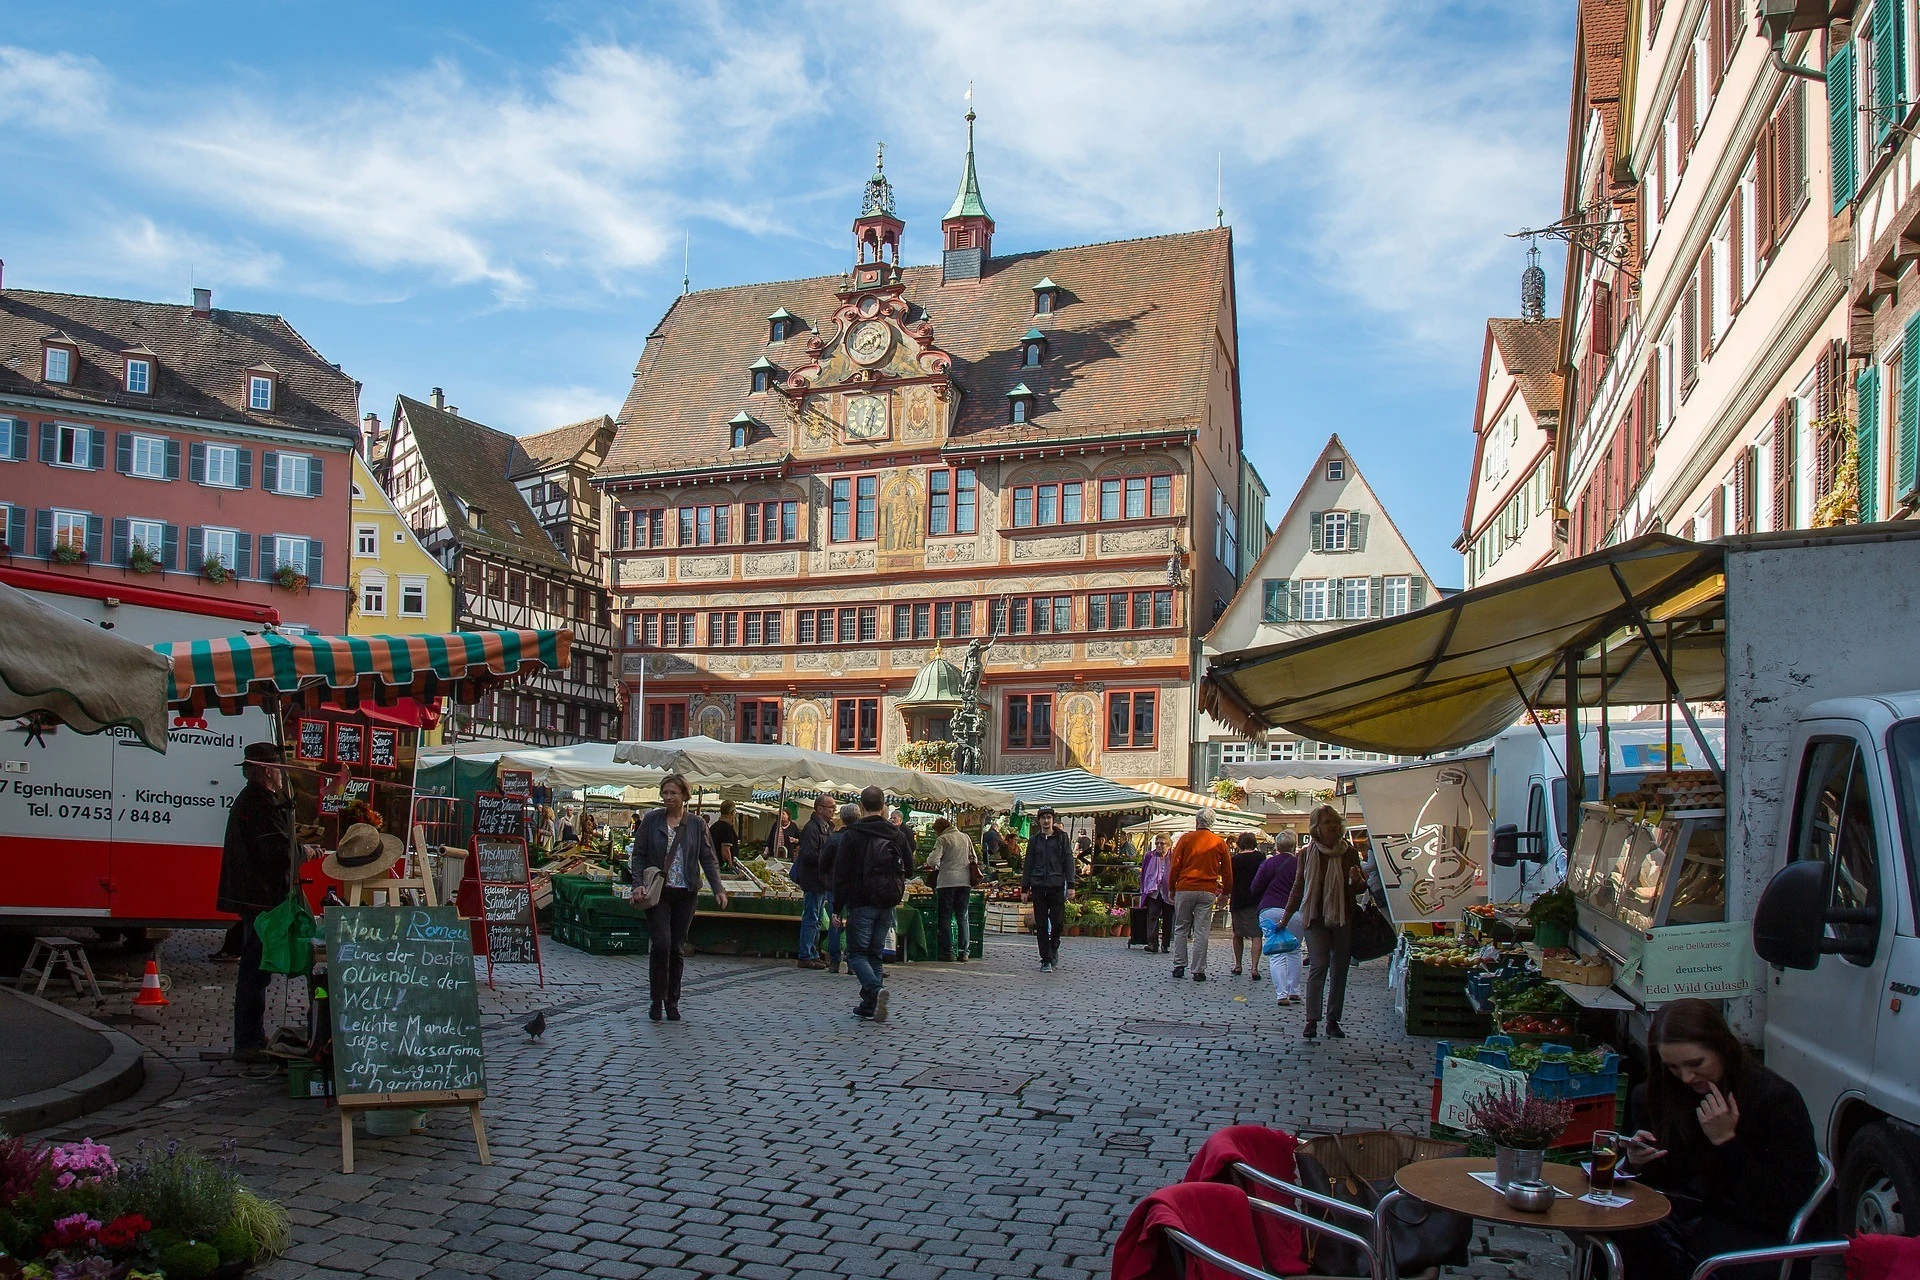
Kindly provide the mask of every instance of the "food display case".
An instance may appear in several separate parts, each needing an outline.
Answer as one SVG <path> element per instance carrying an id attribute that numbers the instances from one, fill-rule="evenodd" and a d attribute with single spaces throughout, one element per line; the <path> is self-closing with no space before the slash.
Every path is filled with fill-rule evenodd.
<path id="1" fill-rule="evenodd" d="M 1579 833 L 1569 862 L 1568 881 L 1578 905 L 1580 951 L 1603 951 L 1623 973 L 1616 987 L 1638 1005 L 1644 1003 L 1631 960 L 1648 934 L 1673 926 L 1715 923 L 1726 919 L 1725 811 L 1716 793 L 1676 777 L 1618 797 L 1610 804 L 1584 803 Z M 1669 807 L 1661 802 L 1676 802 L 1689 807 Z"/>

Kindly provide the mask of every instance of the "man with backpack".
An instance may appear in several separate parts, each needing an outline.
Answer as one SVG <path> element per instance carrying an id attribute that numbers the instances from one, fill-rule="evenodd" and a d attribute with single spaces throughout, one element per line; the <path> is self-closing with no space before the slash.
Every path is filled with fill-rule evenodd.
<path id="1" fill-rule="evenodd" d="M 845 917 L 848 966 L 860 981 L 860 1002 L 855 1012 L 861 1019 L 884 1023 L 888 1016 L 889 993 L 885 990 L 882 963 L 885 940 L 893 928 L 895 909 L 904 897 L 906 880 L 913 868 L 914 852 L 904 831 L 885 817 L 885 793 L 881 787 L 869 786 L 860 793 L 862 816 L 842 833 L 840 848 L 834 860 L 833 891 L 835 912 Z"/>

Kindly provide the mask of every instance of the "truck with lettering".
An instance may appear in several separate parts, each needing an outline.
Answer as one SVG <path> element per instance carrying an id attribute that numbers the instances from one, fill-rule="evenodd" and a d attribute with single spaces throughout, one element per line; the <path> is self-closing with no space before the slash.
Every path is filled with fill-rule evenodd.
<path id="1" fill-rule="evenodd" d="M 152 751 L 124 729 L 83 736 L 61 726 L 38 726 L 22 720 L 0 726 L 0 923 L 31 926 L 78 924 L 140 940 L 149 928 L 221 922 L 215 899 L 227 814 L 244 782 L 238 764 L 245 744 L 273 738 L 269 714 L 250 707 L 239 714 L 170 718 L 166 753 Z M 118 571 L 80 575 L 0 566 L 0 581 L 141 645 L 252 633 L 279 621 L 276 610 L 138 584 Z"/>

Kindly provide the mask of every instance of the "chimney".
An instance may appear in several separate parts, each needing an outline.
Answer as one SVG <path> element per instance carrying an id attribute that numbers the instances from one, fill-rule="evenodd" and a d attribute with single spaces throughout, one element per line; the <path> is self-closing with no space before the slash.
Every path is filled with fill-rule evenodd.
<path id="1" fill-rule="evenodd" d="M 207 288 L 197 288 L 192 289 L 192 308 L 193 314 L 203 317 L 211 316 L 211 290 Z"/>
<path id="2" fill-rule="evenodd" d="M 446 411 L 450 416 L 458 417 L 460 412 L 459 408 L 457 406 L 449 405 L 446 407 Z"/>
<path id="3" fill-rule="evenodd" d="M 4 260 L 0 258 L 0 287 L 4 287 Z"/>
<path id="4" fill-rule="evenodd" d="M 445 410 L 445 399 L 443 389 L 439 387 L 433 387 L 430 394 L 430 405 L 437 410 Z"/>
<path id="5" fill-rule="evenodd" d="M 380 443 L 380 420 L 377 414 L 368 412 L 363 419 L 362 451 L 365 458 L 371 463 Z"/>

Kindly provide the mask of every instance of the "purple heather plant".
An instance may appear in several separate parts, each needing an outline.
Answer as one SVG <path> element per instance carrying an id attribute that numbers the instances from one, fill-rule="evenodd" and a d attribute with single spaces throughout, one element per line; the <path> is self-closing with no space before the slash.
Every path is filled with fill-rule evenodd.
<path id="1" fill-rule="evenodd" d="M 1468 1127 L 1480 1133 L 1496 1145 L 1523 1150 L 1543 1150 L 1559 1138 L 1572 1116 L 1572 1104 L 1565 1100 L 1540 1098 L 1516 1086 L 1508 1085 L 1501 1088 L 1489 1088 L 1468 1106 Z"/>

